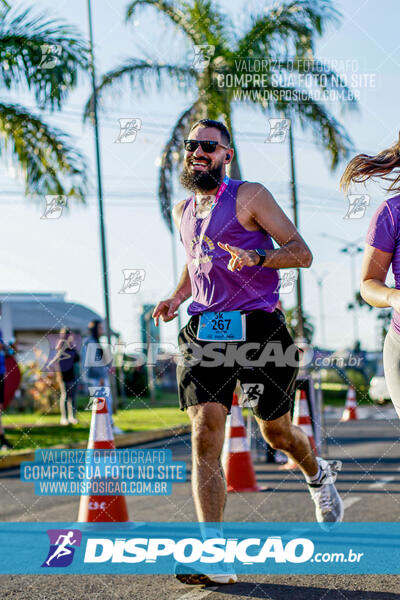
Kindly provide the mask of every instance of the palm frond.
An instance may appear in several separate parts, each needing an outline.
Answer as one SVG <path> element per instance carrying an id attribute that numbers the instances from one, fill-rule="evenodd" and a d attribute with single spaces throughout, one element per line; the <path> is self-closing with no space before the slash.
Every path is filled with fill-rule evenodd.
<path id="1" fill-rule="evenodd" d="M 206 117 L 202 111 L 201 104 L 197 101 L 182 113 L 175 124 L 169 139 L 164 147 L 162 154 L 159 176 L 159 185 L 158 189 L 160 204 L 162 215 L 170 231 L 172 232 L 172 224 L 171 211 L 173 192 L 173 176 L 176 169 L 176 164 L 182 161 L 183 157 L 183 140 L 186 132 L 191 122 Z"/>
<path id="2" fill-rule="evenodd" d="M 298 118 L 303 130 L 311 129 L 316 143 L 323 146 L 325 151 L 330 157 L 331 162 L 330 166 L 333 171 L 337 167 L 341 160 L 348 158 L 350 150 L 353 146 L 353 142 L 343 126 L 338 121 L 322 104 L 317 102 L 310 98 L 308 102 L 302 101 L 297 103 L 297 106 L 292 106 L 292 114 L 294 111 Z"/>
<path id="3" fill-rule="evenodd" d="M 115 91 L 115 86 L 123 83 L 126 79 L 134 89 L 143 93 L 147 91 L 149 86 L 154 82 L 159 90 L 166 86 L 171 86 L 171 78 L 175 83 L 177 88 L 186 91 L 190 90 L 198 75 L 196 71 L 190 66 L 185 66 L 166 64 L 161 64 L 150 60 L 136 59 L 129 59 L 124 64 L 117 68 L 106 73 L 102 78 L 97 88 L 98 97 L 100 98 L 103 92 L 113 85 L 113 91 Z M 85 119 L 92 113 L 93 107 L 93 95 L 91 95 L 86 104 L 84 114 Z"/>
<path id="4" fill-rule="evenodd" d="M 87 185 L 86 175 L 87 169 L 83 155 L 72 146 L 69 136 L 57 129 L 49 126 L 19 105 L 0 103 L 0 156 L 6 153 L 18 161 L 22 169 L 25 181 L 26 192 L 36 196 L 42 196 L 46 194 L 65 195 L 83 200 Z"/>
<path id="5" fill-rule="evenodd" d="M 10 9 L 5 11 L 0 22 L 0 83 L 8 89 L 17 86 L 22 85 L 33 91 L 37 103 L 43 107 L 60 107 L 69 90 L 77 84 L 78 71 L 87 69 L 88 63 L 88 47 L 86 42 L 76 29 L 58 20 L 48 20 L 42 15 L 35 15 L 32 10 L 17 11 Z"/>
<path id="6" fill-rule="evenodd" d="M 195 0 L 191 3 L 181 0 L 178 2 L 170 2 L 167 0 L 135 0 L 127 6 L 126 19 L 127 21 L 131 20 L 135 15 L 139 7 L 152 6 L 164 15 L 176 26 L 186 34 L 193 44 L 198 45 L 207 44 L 215 46 L 217 53 L 223 46 L 228 47 L 229 37 L 228 33 L 232 28 L 232 24 L 226 14 L 224 14 L 212 0 Z"/>
<path id="7" fill-rule="evenodd" d="M 315 101 L 306 91 L 288 87 L 274 87 L 269 90 L 271 95 L 259 94 L 259 89 L 249 90 L 248 98 L 253 106 L 259 108 L 266 114 L 273 112 L 279 115 L 283 115 L 294 123 L 297 119 L 300 123 L 303 130 L 311 129 L 317 145 L 322 145 L 330 157 L 331 162 L 330 167 L 335 170 L 341 160 L 346 159 L 353 145 L 352 141 L 345 129 L 325 107 L 322 103 Z M 276 94 L 282 100 L 274 100 L 272 93 Z M 250 95 L 254 91 L 254 96 Z"/>
<path id="8" fill-rule="evenodd" d="M 315 42 L 318 37 L 322 36 L 328 26 L 340 23 L 340 13 L 336 10 L 333 0 L 286 0 L 278 3 L 251 18 L 247 32 L 241 37 L 234 32 L 230 19 L 218 8 L 213 0 L 131 0 L 127 8 L 126 18 L 128 22 L 143 8 L 152 7 L 162 14 L 194 44 L 214 46 L 214 53 L 208 54 L 209 62 L 199 72 L 190 65 L 166 65 L 146 60 L 132 59 L 104 76 L 99 87 L 100 93 L 127 79 L 135 90 L 146 91 L 149 84 L 155 82 L 160 89 L 173 80 L 185 93 L 196 89 L 197 101 L 179 117 L 163 151 L 159 179 L 159 196 L 162 215 L 171 230 L 171 203 L 173 192 L 173 177 L 177 169 L 177 161 L 183 158 L 182 142 L 185 130 L 191 119 L 206 117 L 224 120 L 232 133 L 232 144 L 235 148 L 235 136 L 232 127 L 232 107 L 236 100 L 234 94 L 238 91 L 264 91 L 293 94 L 292 100 L 278 100 L 272 95 L 265 100 L 259 97 L 250 100 L 250 105 L 269 114 L 284 113 L 294 121 L 298 120 L 304 129 L 311 128 L 316 141 L 324 146 L 330 156 L 332 169 L 336 167 L 340 159 L 346 157 L 352 142 L 347 133 L 323 102 L 317 102 L 310 91 L 298 84 L 290 85 L 280 82 L 278 86 L 272 84 L 272 65 L 267 75 L 266 83 L 262 90 L 239 85 L 224 89 L 218 85 L 217 78 L 219 74 L 235 72 L 235 60 L 242 58 L 261 58 L 270 63 L 278 63 L 283 72 L 295 71 L 298 76 L 309 72 L 316 87 L 323 91 L 338 90 L 347 93 L 349 99 L 344 106 L 354 108 L 356 103 L 340 78 L 331 70 L 324 65 L 324 78 L 320 78 L 322 63 L 314 59 Z M 240 178 L 239 161 L 236 153 L 231 169 L 231 176 Z M 85 113 L 91 112 L 90 100 Z"/>
<path id="9" fill-rule="evenodd" d="M 128 5 L 126 11 L 126 21 L 130 20 L 135 16 L 137 11 L 140 7 L 149 6 L 153 7 L 162 13 L 175 25 L 180 29 L 191 39 L 193 43 L 199 45 L 205 42 L 204 41 L 197 31 L 189 22 L 187 18 L 187 13 L 191 8 L 190 4 L 182 1 L 178 2 L 170 2 L 167 0 L 135 0 Z"/>
<path id="10" fill-rule="evenodd" d="M 289 94 L 299 97 L 304 96 L 306 103 L 314 96 L 322 100 L 325 99 L 336 100 L 341 109 L 355 109 L 357 105 L 356 97 L 345 83 L 343 79 L 326 64 L 321 61 L 301 58 L 292 60 L 282 60 L 277 63 L 261 60 L 252 62 L 252 72 L 248 74 L 244 65 L 247 61 L 243 60 L 236 60 L 233 70 L 232 86 L 226 89 L 219 83 L 219 79 L 229 73 L 229 67 L 226 65 L 211 74 L 214 89 L 220 87 L 219 93 L 224 93 L 229 95 L 231 101 L 239 99 L 252 100 L 258 103 L 261 96 L 267 98 L 265 105 L 273 109 L 274 101 L 269 101 L 268 98 L 274 99 L 287 90 Z M 255 87 L 257 82 L 260 87 Z"/>
<path id="11" fill-rule="evenodd" d="M 219 56 L 223 51 L 228 49 L 230 40 L 229 32 L 232 31 L 232 24 L 228 16 L 219 9 L 217 4 L 211 0 L 195 0 L 192 5 L 187 10 L 187 19 L 190 25 L 192 31 L 196 31 L 196 37 L 202 40 L 201 43 L 215 46 L 215 56 Z"/>
<path id="12" fill-rule="evenodd" d="M 331 0 L 293 0 L 289 2 L 284 2 L 267 10 L 261 15 L 253 17 L 251 26 L 248 31 L 237 43 L 237 55 L 242 57 L 255 55 L 270 59 L 283 58 L 283 50 L 286 46 L 286 53 L 298 56 L 305 56 L 314 52 L 314 44 L 316 35 L 321 36 L 328 24 L 338 24 L 340 14 L 334 7 Z"/>
<path id="13" fill-rule="evenodd" d="M 337 92 L 338 97 L 346 98 L 346 102 L 341 106 L 351 109 L 356 108 L 356 100 L 354 95 L 341 77 L 324 62 L 314 59 L 311 60 L 302 58 L 289 61 L 279 61 L 279 69 L 287 74 L 303 75 L 307 75 L 311 76 L 314 85 L 319 88 L 322 92 L 327 92 L 332 91 Z"/>

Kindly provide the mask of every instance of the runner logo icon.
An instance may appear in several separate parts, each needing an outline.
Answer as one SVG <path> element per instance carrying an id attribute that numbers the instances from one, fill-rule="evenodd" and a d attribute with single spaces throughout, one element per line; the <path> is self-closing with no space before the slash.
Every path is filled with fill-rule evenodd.
<path id="1" fill-rule="evenodd" d="M 50 545 L 49 551 L 44 563 L 40 567 L 66 567 L 71 564 L 74 556 L 75 549 L 74 547 L 80 546 L 82 538 L 82 534 L 80 530 L 74 529 L 53 529 L 46 531 L 49 537 Z"/>
<path id="2" fill-rule="evenodd" d="M 88 405 L 86 406 L 85 410 L 93 410 L 94 408 L 98 411 L 102 411 L 106 403 L 106 399 L 110 397 L 110 387 L 106 386 L 89 386 L 89 396 L 90 396 Z"/>
<path id="3" fill-rule="evenodd" d="M 253 408 L 257 406 L 262 395 L 264 390 L 264 385 L 261 383 L 245 383 L 241 385 L 242 390 L 242 394 L 239 403 L 242 407 Z"/>

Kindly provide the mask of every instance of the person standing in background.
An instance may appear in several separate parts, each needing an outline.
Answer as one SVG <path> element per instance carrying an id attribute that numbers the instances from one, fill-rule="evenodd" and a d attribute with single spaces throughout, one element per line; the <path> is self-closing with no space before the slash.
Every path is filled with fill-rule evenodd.
<path id="1" fill-rule="evenodd" d="M 12 444 L 7 440 L 2 422 L 2 412 L 12 399 L 10 398 L 6 402 L 5 389 L 5 382 L 7 373 L 6 364 L 6 356 L 11 355 L 15 353 L 15 341 L 12 340 L 8 345 L 4 343 L 2 331 L 0 329 L 0 450 L 5 451 L 12 448 Z"/>
<path id="2" fill-rule="evenodd" d="M 76 396 L 79 377 L 79 364 L 80 358 L 74 343 L 74 334 L 67 328 L 60 329 L 60 338 L 57 344 L 57 371 L 61 392 L 60 401 L 61 425 L 75 424 L 79 423 L 76 417 Z"/>

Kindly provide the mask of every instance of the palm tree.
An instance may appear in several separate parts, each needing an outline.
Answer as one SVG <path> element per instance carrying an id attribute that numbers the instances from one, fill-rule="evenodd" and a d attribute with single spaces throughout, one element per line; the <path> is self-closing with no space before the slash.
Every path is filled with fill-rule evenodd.
<path id="1" fill-rule="evenodd" d="M 159 177 L 159 197 L 162 214 L 170 230 L 172 230 L 171 207 L 173 192 L 173 177 L 183 154 L 183 138 L 190 123 L 201 118 L 223 119 L 232 133 L 232 108 L 238 102 L 244 102 L 270 116 L 281 115 L 298 120 L 303 129 L 311 128 L 316 141 L 322 144 L 330 157 L 332 169 L 336 167 L 341 158 L 346 157 L 350 144 L 348 135 L 324 103 L 316 101 L 309 90 L 297 85 L 276 85 L 272 78 L 279 62 L 279 72 L 302 74 L 309 73 L 320 90 L 347 90 L 338 76 L 325 65 L 314 59 L 315 38 L 322 36 L 328 24 L 338 25 L 340 15 L 333 7 L 331 0 L 287 0 L 252 17 L 243 34 L 238 35 L 230 19 L 210 0 L 135 0 L 127 6 L 126 19 L 131 22 L 140 8 L 152 6 L 187 37 L 192 46 L 207 46 L 213 49 L 207 65 L 200 70 L 187 60 L 179 64 L 169 64 L 150 59 L 132 58 L 104 75 L 98 87 L 98 94 L 127 79 L 135 91 L 145 92 L 148 84 L 155 80 L 160 89 L 175 83 L 179 89 L 192 97 L 190 105 L 178 118 L 162 153 Z M 276 93 L 287 92 L 291 98 L 281 100 L 273 98 L 265 100 L 254 87 L 246 86 L 247 98 L 237 95 L 244 90 L 239 83 L 228 88 L 218 84 L 224 74 L 235 72 L 237 59 L 242 57 L 261 58 L 265 61 L 259 70 L 253 68 L 253 73 L 265 75 L 263 90 Z M 230 176 L 240 179 L 240 169 L 236 151 L 232 162 Z M 90 114 L 92 98 L 88 100 L 86 115 Z M 346 106 L 353 106 L 355 101 L 349 101 Z M 235 149 L 235 137 L 233 133 L 233 146 Z M 302 96 L 293 94 L 302 91 Z M 322 70 L 325 78 L 320 77 Z"/>
<path id="2" fill-rule="evenodd" d="M 12 101 L 12 93 L 33 92 L 37 108 L 51 110 L 60 109 L 70 90 L 76 86 L 79 70 L 86 70 L 88 66 L 86 42 L 74 28 L 59 20 L 48 20 L 44 16 L 36 15 L 29 9 L 15 11 L 5 2 L 1 0 L 0 19 L 0 84 L 3 89 L 3 96 L 0 102 L 0 155 L 4 158 L 9 158 L 18 164 L 24 178 L 26 193 L 37 196 L 46 194 L 65 195 L 83 200 L 86 187 L 86 166 L 82 154 L 75 149 L 69 136 L 60 130 L 45 123 L 40 114 L 33 114 L 30 109 Z M 3 99 L 8 93 L 10 101 Z M 53 56 L 47 52 L 56 52 Z"/>

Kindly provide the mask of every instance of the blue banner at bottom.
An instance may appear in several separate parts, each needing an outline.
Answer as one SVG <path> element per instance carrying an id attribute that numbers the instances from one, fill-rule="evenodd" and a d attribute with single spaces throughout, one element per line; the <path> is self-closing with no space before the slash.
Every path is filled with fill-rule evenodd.
<path id="1" fill-rule="evenodd" d="M 182 568 L 208 574 L 232 571 L 241 574 L 400 574 L 400 523 L 342 523 L 331 530 L 323 530 L 318 523 L 270 523 L 262 522 L 240 523 L 224 523 L 222 533 L 217 531 L 219 524 L 180 523 L 173 522 L 123 523 L 4 523 L 0 524 L 0 547 L 1 551 L 0 574 L 117 574 L 165 574 L 177 572 Z"/>

